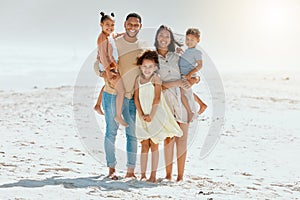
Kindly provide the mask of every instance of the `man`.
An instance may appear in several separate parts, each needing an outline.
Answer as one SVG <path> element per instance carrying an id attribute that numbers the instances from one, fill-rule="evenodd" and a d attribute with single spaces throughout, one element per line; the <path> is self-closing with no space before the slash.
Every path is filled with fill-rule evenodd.
<path id="1" fill-rule="evenodd" d="M 137 35 L 142 26 L 141 21 L 141 17 L 135 13 L 128 14 L 124 23 L 125 32 L 122 36 L 115 39 L 115 43 L 118 51 L 119 59 L 118 66 L 119 64 L 119 70 L 125 89 L 125 97 L 123 103 L 123 108 L 122 113 L 124 119 L 128 125 L 125 130 L 127 143 L 126 147 L 127 155 L 127 172 L 125 178 L 130 177 L 135 177 L 134 170 L 136 164 L 137 142 L 135 134 L 135 125 L 136 109 L 133 96 L 135 79 L 139 74 L 139 68 L 135 65 L 137 56 L 140 54 L 144 46 L 141 42 L 138 41 Z M 115 152 L 115 141 L 118 129 L 118 125 L 114 119 L 116 112 L 115 106 L 116 100 L 116 92 L 106 81 L 102 99 L 104 112 L 105 114 L 106 128 L 104 145 L 105 149 L 107 165 L 109 168 L 109 173 L 108 177 L 116 181 L 117 177 L 115 174 L 116 159 Z M 112 79 L 111 83 L 113 83 Z"/>

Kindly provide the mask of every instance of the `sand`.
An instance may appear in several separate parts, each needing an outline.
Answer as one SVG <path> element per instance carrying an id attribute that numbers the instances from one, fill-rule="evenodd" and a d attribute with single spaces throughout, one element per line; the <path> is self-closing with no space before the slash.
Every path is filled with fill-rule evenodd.
<path id="1" fill-rule="evenodd" d="M 300 96 L 299 71 L 268 71 L 254 70 L 237 72 L 233 70 L 220 72 L 224 84 L 226 99 L 225 123 L 220 133 L 221 137 L 212 152 L 204 158 L 200 158 L 200 152 L 211 122 L 213 105 L 209 96 L 203 89 L 196 88 L 196 90 L 208 104 L 208 110 L 194 121 L 198 129 L 189 140 L 189 146 L 184 181 L 178 183 L 174 181 L 164 181 L 163 157 L 162 153 L 160 157 L 160 164 L 157 183 L 149 183 L 137 180 L 124 179 L 125 169 L 122 165 L 125 159 L 118 159 L 118 165 L 117 174 L 121 180 L 113 181 L 106 178 L 107 170 L 105 164 L 103 150 L 103 142 L 104 118 L 91 111 L 93 106 L 90 102 L 95 102 L 97 94 L 97 89 L 91 88 L 84 91 L 95 91 L 87 95 L 90 101 L 78 105 L 94 115 L 90 116 L 97 121 L 97 127 L 90 127 L 89 117 L 82 116 L 76 119 L 73 102 L 74 86 L 65 86 L 50 88 L 35 88 L 24 90 L 0 90 L 0 130 L 1 134 L 0 153 L 0 199 L 128 199 L 146 199 L 150 198 L 161 199 L 298 199 L 300 195 L 300 161 L 299 157 L 300 147 L 300 127 L 299 123 L 300 111 Z M 124 129 L 120 128 L 117 140 L 118 148 L 123 152 Z M 78 119 L 89 127 L 91 132 L 85 134 L 78 130 Z M 175 166 L 173 179 L 177 178 Z M 139 166 L 135 172 L 139 176 Z"/>

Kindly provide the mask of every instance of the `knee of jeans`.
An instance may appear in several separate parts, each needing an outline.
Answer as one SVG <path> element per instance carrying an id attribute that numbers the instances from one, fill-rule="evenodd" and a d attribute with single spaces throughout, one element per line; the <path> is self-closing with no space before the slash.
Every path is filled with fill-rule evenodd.
<path id="1" fill-rule="evenodd" d="M 126 118 L 125 120 L 128 124 L 127 128 L 126 126 L 126 131 L 130 132 L 134 132 L 135 130 L 135 125 L 136 125 L 134 120 L 130 117 L 131 118 Z"/>
<path id="2" fill-rule="evenodd" d="M 117 134 L 117 130 L 113 131 L 115 130 L 110 129 L 109 128 L 107 132 L 106 130 L 105 138 L 111 140 L 115 140 Z"/>
<path id="3" fill-rule="evenodd" d="M 126 134 L 126 137 L 129 142 L 137 142 L 137 138 L 136 138 L 135 134 L 131 133 L 132 134 Z"/>
<path id="4" fill-rule="evenodd" d="M 117 134 L 117 130 L 114 131 L 110 129 L 106 131 L 105 134 L 105 139 L 109 140 L 110 141 L 115 141 L 116 139 Z"/>
<path id="5" fill-rule="evenodd" d="M 118 130 L 118 125 L 116 121 L 114 119 L 114 114 L 110 114 L 112 113 L 108 114 L 111 116 L 107 116 L 105 117 L 106 125 L 106 130 L 108 131 L 112 131 L 114 132 Z"/>
<path id="6" fill-rule="evenodd" d="M 118 128 L 118 124 L 114 121 L 110 123 L 106 123 L 106 132 L 117 132 Z"/>

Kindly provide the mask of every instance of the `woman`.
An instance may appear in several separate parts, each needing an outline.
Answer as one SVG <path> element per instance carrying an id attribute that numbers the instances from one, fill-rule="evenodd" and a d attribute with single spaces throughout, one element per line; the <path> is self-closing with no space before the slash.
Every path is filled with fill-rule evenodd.
<path id="1" fill-rule="evenodd" d="M 171 180 L 172 178 L 172 166 L 174 150 L 174 143 L 176 144 L 177 154 L 177 168 L 178 170 L 177 181 L 181 181 L 183 178 L 186 157 L 188 126 L 189 126 L 188 119 L 188 114 L 184 106 L 182 105 L 180 91 L 180 87 L 184 88 L 188 88 L 195 83 L 191 83 L 181 80 L 180 70 L 178 65 L 179 57 L 175 52 L 175 46 L 176 42 L 173 34 L 170 28 L 166 27 L 168 26 L 161 25 L 156 33 L 155 40 L 155 44 L 154 44 L 159 55 L 159 59 L 160 69 L 158 72 L 160 75 L 163 82 L 162 86 L 165 98 L 172 111 L 175 118 L 180 127 L 183 132 L 183 137 L 178 137 L 166 138 L 164 142 L 165 159 L 166 169 L 166 179 Z M 193 102 L 194 103 L 193 99 L 189 99 L 190 106 Z"/>

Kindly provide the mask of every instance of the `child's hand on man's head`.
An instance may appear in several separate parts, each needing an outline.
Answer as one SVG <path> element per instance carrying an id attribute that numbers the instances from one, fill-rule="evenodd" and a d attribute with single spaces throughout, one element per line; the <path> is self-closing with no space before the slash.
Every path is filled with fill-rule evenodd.
<path id="1" fill-rule="evenodd" d="M 112 35 L 113 39 L 123 36 L 125 33 L 113 33 Z"/>

